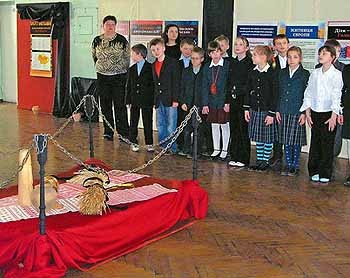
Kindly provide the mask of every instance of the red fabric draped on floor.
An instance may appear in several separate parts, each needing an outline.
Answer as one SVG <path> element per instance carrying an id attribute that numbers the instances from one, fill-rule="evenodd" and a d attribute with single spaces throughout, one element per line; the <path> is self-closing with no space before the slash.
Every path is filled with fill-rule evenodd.
<path id="1" fill-rule="evenodd" d="M 165 185 L 178 188 L 178 192 L 166 194 L 147 201 L 128 204 L 127 210 L 118 210 L 114 209 L 108 214 L 101 216 L 85 216 L 75 213 L 51 216 L 47 218 L 46 233 L 45 237 L 39 234 L 39 219 L 33 219 L 4 223 L 0 224 L 0 266 L 6 277 L 62 277 L 68 268 L 77 268 L 81 270 L 85 270 L 133 251 L 149 243 L 169 235 L 194 223 L 195 219 L 201 219 L 206 216 L 208 204 L 208 196 L 206 191 L 200 187 L 197 181 L 170 181 Z M 95 160 L 90 162 L 108 169 L 110 168 Z M 63 174 L 64 175 L 71 174 L 76 168 Z M 155 180 L 163 185 L 163 181 Z"/>

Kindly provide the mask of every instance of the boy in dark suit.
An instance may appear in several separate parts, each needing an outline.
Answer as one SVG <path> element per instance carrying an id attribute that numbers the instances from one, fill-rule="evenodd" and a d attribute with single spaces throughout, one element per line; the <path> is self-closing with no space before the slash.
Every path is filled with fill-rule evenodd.
<path id="1" fill-rule="evenodd" d="M 152 65 L 152 69 L 154 84 L 155 85 L 154 92 L 157 121 L 158 136 L 159 142 L 163 140 L 176 130 L 177 120 L 177 115 L 178 99 L 180 88 L 180 78 L 178 61 L 165 55 L 165 47 L 164 40 L 160 38 L 151 39 L 150 46 L 152 53 L 156 60 Z M 176 143 L 173 143 L 171 151 L 176 154 Z M 166 143 L 161 145 L 165 147 Z"/>
<path id="2" fill-rule="evenodd" d="M 194 46 L 194 42 L 192 39 L 188 38 L 183 38 L 180 43 L 180 47 L 181 55 L 179 59 L 179 64 L 180 78 L 182 75 L 183 71 L 191 66 L 191 56 Z M 186 156 L 186 154 L 184 151 L 184 133 L 185 132 L 181 133 L 177 139 L 177 154 L 181 156 Z M 182 103 L 181 102 L 178 108 L 178 113 L 177 126 L 180 126 L 181 122 L 185 119 L 186 114 L 181 108 Z M 181 89 L 182 83 L 180 85 L 180 91 L 182 91 Z"/>
<path id="3" fill-rule="evenodd" d="M 184 112 L 185 116 L 193 106 L 196 105 L 201 115 L 202 103 L 201 98 L 203 78 L 202 62 L 204 61 L 204 50 L 199 47 L 194 47 L 191 57 L 192 62 L 187 68 L 183 70 L 182 74 L 181 91 L 181 108 Z M 183 151 L 185 155 L 189 158 L 191 158 L 191 145 L 192 147 L 191 138 L 191 134 L 193 131 L 193 121 L 196 120 L 196 116 L 194 113 L 191 120 L 185 128 L 184 133 L 184 142 Z M 203 145 L 205 138 L 202 137 L 203 133 L 201 132 L 203 125 L 203 121 L 200 125 L 198 122 L 199 128 L 198 141 L 200 141 L 198 145 L 200 154 L 202 151 Z"/>
<path id="4" fill-rule="evenodd" d="M 287 67 L 287 53 L 289 46 L 289 41 L 288 37 L 284 34 L 278 34 L 273 40 L 273 46 L 277 54 L 274 58 L 273 60 L 272 67 L 276 72 L 276 77 L 278 74 L 278 72 Z M 278 171 L 282 169 L 283 147 L 283 145 L 282 144 L 278 142 L 274 142 L 273 145 L 273 155 L 270 160 L 269 162 L 273 170 Z"/>
<path id="5" fill-rule="evenodd" d="M 129 68 L 126 91 L 126 104 L 131 105 L 130 110 L 130 125 L 129 138 L 132 143 L 131 147 L 132 151 L 138 151 L 139 147 L 137 139 L 138 131 L 138 126 L 140 114 L 140 110 L 141 110 L 144 129 L 145 142 L 147 151 L 151 152 L 154 151 L 153 144 L 153 133 L 152 135 L 153 117 L 154 89 L 152 67 L 145 59 L 147 56 L 147 48 L 142 44 L 136 44 L 131 49 L 131 59 L 135 64 Z"/>

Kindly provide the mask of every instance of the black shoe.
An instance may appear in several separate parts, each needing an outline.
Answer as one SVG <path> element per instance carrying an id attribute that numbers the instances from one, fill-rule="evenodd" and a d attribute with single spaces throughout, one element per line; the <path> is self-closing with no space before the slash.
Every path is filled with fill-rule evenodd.
<path id="1" fill-rule="evenodd" d="M 105 134 L 104 133 L 103 138 L 110 141 L 113 141 L 113 135 L 109 134 Z"/>
<path id="2" fill-rule="evenodd" d="M 262 161 L 258 161 L 257 160 L 256 165 L 251 165 L 248 169 L 248 171 L 257 171 L 262 163 L 264 162 Z"/>
<path id="3" fill-rule="evenodd" d="M 350 175 L 344 183 L 344 186 L 350 187 Z"/>
<path id="4" fill-rule="evenodd" d="M 292 169 L 291 167 L 288 173 L 288 176 L 293 176 L 293 177 L 298 175 L 299 171 L 299 170 L 294 168 L 293 166 Z"/>
<path id="5" fill-rule="evenodd" d="M 269 161 L 269 166 L 270 164 L 271 168 L 273 171 L 277 171 L 277 172 L 281 171 L 282 167 L 282 160 L 280 159 L 275 159 L 271 164 Z"/>
<path id="6" fill-rule="evenodd" d="M 275 152 L 269 160 L 269 164 L 271 165 L 277 160 L 282 160 L 282 155 L 280 154 L 275 154 Z"/>
<path id="7" fill-rule="evenodd" d="M 181 151 L 177 152 L 177 155 L 184 157 L 187 156 L 187 153 L 183 152 L 185 151 L 179 150 Z"/>
<path id="8" fill-rule="evenodd" d="M 269 161 L 263 161 L 258 168 L 257 171 L 264 171 L 268 170 L 268 169 L 270 166 L 268 162 Z"/>

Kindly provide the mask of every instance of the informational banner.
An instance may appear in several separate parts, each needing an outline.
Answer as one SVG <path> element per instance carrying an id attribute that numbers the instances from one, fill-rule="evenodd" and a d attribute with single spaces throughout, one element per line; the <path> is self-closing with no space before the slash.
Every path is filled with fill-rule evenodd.
<path id="1" fill-rule="evenodd" d="M 341 52 L 339 59 L 342 62 L 348 64 L 350 63 L 350 21 L 329 21 L 328 24 L 328 33 L 327 38 L 330 39 L 334 39 L 338 40 L 342 47 Z"/>
<path id="2" fill-rule="evenodd" d="M 303 61 L 302 63 L 304 68 L 310 71 L 310 72 L 314 70 L 315 66 L 318 62 L 318 49 L 323 45 L 325 36 L 325 23 L 315 24 L 288 24 L 280 23 L 280 29 L 279 33 L 285 33 L 289 40 L 291 45 L 297 46 L 301 48 L 303 53 Z"/>
<path id="3" fill-rule="evenodd" d="M 52 24 L 51 20 L 40 21 L 36 21 L 32 20 L 30 24 L 30 30 L 32 35 L 51 35 Z"/>
<path id="4" fill-rule="evenodd" d="M 194 40 L 196 46 L 197 44 L 198 46 L 198 28 L 199 22 L 197 21 L 165 21 L 164 25 L 174 24 L 178 26 L 181 38 L 190 38 Z"/>
<path id="5" fill-rule="evenodd" d="M 37 22 L 39 21 L 31 21 L 30 27 L 31 33 L 31 63 L 30 74 L 31 76 L 48 77 L 52 77 L 52 24 L 52 20 Z"/>
<path id="6" fill-rule="evenodd" d="M 273 39 L 277 34 L 278 27 L 277 23 L 238 23 L 237 28 L 237 36 L 243 36 L 247 38 L 250 44 L 250 48 L 252 49 L 257 45 L 267 45 L 272 46 L 273 44 Z"/>
<path id="7" fill-rule="evenodd" d="M 152 39 L 157 37 L 161 37 L 162 32 L 163 28 L 163 21 L 157 20 L 143 20 L 139 21 L 130 21 L 130 42 L 131 46 L 139 43 L 143 44 L 147 47 L 148 51 L 147 60 L 152 63 L 155 59 L 152 55 L 150 50 L 150 46 L 149 44 Z"/>

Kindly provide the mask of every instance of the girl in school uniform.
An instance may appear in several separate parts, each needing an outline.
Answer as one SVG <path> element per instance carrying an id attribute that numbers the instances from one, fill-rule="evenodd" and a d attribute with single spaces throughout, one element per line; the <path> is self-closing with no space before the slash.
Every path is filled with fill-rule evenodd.
<path id="1" fill-rule="evenodd" d="M 287 176 L 293 176 L 298 175 L 299 169 L 299 161 L 301 149 L 306 143 L 305 114 L 301 114 L 299 110 L 303 102 L 304 94 L 310 74 L 301 64 L 302 58 L 302 51 L 299 47 L 293 46 L 287 50 L 287 61 L 288 66 L 280 71 L 278 76 L 279 96 L 277 107 L 276 119 L 279 124 L 279 143 L 284 145 L 284 149 L 286 166 L 282 170 L 281 175 Z"/>
<path id="2" fill-rule="evenodd" d="M 333 154 L 334 142 L 336 131 L 337 116 L 341 114 L 342 110 L 340 105 L 343 85 L 342 76 L 341 72 L 334 67 L 333 63 L 336 58 L 336 51 L 334 47 L 326 45 L 319 49 L 319 61 L 323 66 L 314 70 L 310 77 L 309 82 L 304 94 L 303 106 L 300 109 L 301 112 L 305 111 L 307 123 L 311 128 L 311 140 L 309 153 L 308 168 L 310 179 L 315 182 L 328 183 L 330 180 L 332 172 Z"/>
<path id="3" fill-rule="evenodd" d="M 250 157 L 250 140 L 248 134 L 248 123 L 245 121 L 243 105 L 247 82 L 248 74 L 254 67 L 249 48 L 249 42 L 245 37 L 239 36 L 235 39 L 234 47 L 234 51 L 237 56 L 230 63 L 228 83 L 228 93 L 230 101 L 230 129 L 231 133 L 230 146 L 230 160 L 228 165 L 234 167 L 242 167 L 249 165 Z"/>
<path id="4" fill-rule="evenodd" d="M 273 142 L 275 142 L 278 136 L 275 118 L 276 114 L 277 90 L 277 84 L 274 70 L 271 67 L 269 63 L 273 54 L 270 48 L 271 47 L 259 45 L 254 48 L 252 59 L 256 67 L 249 73 L 248 78 L 244 103 L 245 115 L 245 119 L 248 123 L 248 133 L 251 140 L 256 142 L 256 165 L 250 167 L 251 170 L 265 171 L 270 166 L 268 162 L 271 154 Z"/>
<path id="5" fill-rule="evenodd" d="M 219 43 L 215 41 L 208 42 L 208 51 L 209 55 L 212 60 L 203 66 L 203 88 L 202 101 L 203 105 L 202 114 L 208 114 L 207 121 L 211 123 L 213 144 L 214 151 L 211 155 L 212 159 L 218 157 L 222 160 L 226 160 L 230 135 L 229 116 L 229 101 L 226 92 L 226 88 L 229 66 L 229 62 L 225 59 L 223 59 Z M 219 145 L 222 138 L 222 149 Z"/>

